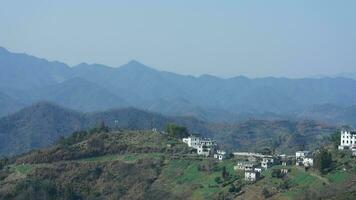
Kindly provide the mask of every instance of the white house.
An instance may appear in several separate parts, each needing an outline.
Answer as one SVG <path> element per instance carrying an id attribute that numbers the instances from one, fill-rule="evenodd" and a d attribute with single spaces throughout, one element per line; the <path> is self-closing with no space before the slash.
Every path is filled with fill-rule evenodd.
<path id="1" fill-rule="evenodd" d="M 306 157 L 311 153 L 308 151 L 298 151 L 297 150 L 296 155 L 297 160 L 298 158 L 302 158 Z"/>
<path id="2" fill-rule="evenodd" d="M 261 167 L 265 169 L 267 169 L 273 165 L 274 161 L 275 160 L 271 157 L 263 157 L 261 163 Z"/>
<path id="3" fill-rule="evenodd" d="M 200 138 L 195 136 L 189 136 L 191 137 L 184 138 L 182 139 L 184 143 L 186 143 L 189 147 L 196 148 L 197 148 L 200 143 Z"/>
<path id="4" fill-rule="evenodd" d="M 297 151 L 296 154 L 296 165 L 298 166 L 302 166 L 309 167 L 313 166 L 313 159 L 311 153 L 308 151 Z"/>
<path id="5" fill-rule="evenodd" d="M 262 171 L 262 169 L 260 168 L 254 168 L 254 171 L 261 173 Z"/>
<path id="6" fill-rule="evenodd" d="M 217 150 L 215 154 L 214 153 L 214 158 L 220 160 L 222 160 L 226 158 L 226 151 L 221 150 Z"/>
<path id="7" fill-rule="evenodd" d="M 247 170 L 249 171 L 245 171 L 245 180 L 248 181 L 253 182 L 257 181 L 260 177 L 260 172 L 255 171 L 251 171 Z"/>
<path id="8" fill-rule="evenodd" d="M 184 138 L 181 140 L 185 143 L 190 147 L 191 147 L 197 150 L 197 154 L 200 155 L 208 156 L 214 152 L 215 145 L 216 145 L 214 141 L 210 139 L 202 138 L 194 136 L 189 136 L 191 137 Z"/>
<path id="9" fill-rule="evenodd" d="M 259 165 L 255 162 L 249 162 L 241 161 L 237 163 L 238 164 L 234 166 L 234 170 L 243 170 L 247 171 L 252 170 L 257 166 Z"/>
<path id="10" fill-rule="evenodd" d="M 338 149 L 342 150 L 345 149 L 349 149 L 353 147 L 356 147 L 356 131 L 346 131 L 342 130 L 340 136 L 340 144 L 338 148 Z"/>
<path id="11" fill-rule="evenodd" d="M 307 167 L 312 167 L 313 165 L 313 158 L 307 157 L 306 156 L 303 160 L 303 165 Z"/>

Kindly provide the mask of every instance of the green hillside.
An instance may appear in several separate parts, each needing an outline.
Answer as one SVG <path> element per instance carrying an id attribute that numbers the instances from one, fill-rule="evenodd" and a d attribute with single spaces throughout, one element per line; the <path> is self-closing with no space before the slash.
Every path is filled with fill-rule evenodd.
<path id="1" fill-rule="evenodd" d="M 77 132 L 67 138 L 63 138 L 50 148 L 33 151 L 23 155 L 1 160 L 0 165 L 0 199 L 152 199 L 262 199 L 266 197 L 273 199 L 315 199 L 321 197 L 325 199 L 336 199 L 341 196 L 345 199 L 354 197 L 356 190 L 356 160 L 351 158 L 348 154 L 333 151 L 334 164 L 332 169 L 325 174 L 320 174 L 317 170 L 310 169 L 306 171 L 293 165 L 286 167 L 291 170 L 285 177 L 279 178 L 272 176 L 272 171 L 282 166 L 276 166 L 263 172 L 263 178 L 253 184 L 244 181 L 242 172 L 233 171 L 233 166 L 236 162 L 236 158 L 220 161 L 210 158 L 199 157 L 178 139 L 161 133 L 148 131 L 113 131 L 109 132 L 105 129 L 93 129 L 95 130 Z M 343 194 L 340 190 L 344 187 L 348 189 L 348 194 Z"/>

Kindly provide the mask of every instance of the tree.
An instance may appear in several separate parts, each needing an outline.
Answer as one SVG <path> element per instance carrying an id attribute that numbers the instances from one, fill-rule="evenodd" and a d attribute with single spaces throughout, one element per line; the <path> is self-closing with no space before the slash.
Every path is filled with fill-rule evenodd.
<path id="1" fill-rule="evenodd" d="M 340 144 L 340 134 L 341 133 L 337 132 L 333 134 L 332 134 L 329 139 L 333 144 L 335 149 L 337 149 L 339 144 Z"/>
<path id="2" fill-rule="evenodd" d="M 222 177 L 225 181 L 229 179 L 229 173 L 227 171 L 225 166 L 223 166 L 222 171 Z"/>
<path id="3" fill-rule="evenodd" d="M 261 154 L 266 155 L 272 155 L 272 153 L 273 153 L 271 149 L 267 148 L 263 148 L 260 152 Z"/>
<path id="4" fill-rule="evenodd" d="M 166 132 L 171 136 L 177 138 L 181 138 L 188 137 L 189 135 L 188 129 L 186 127 L 175 125 L 177 124 L 168 123 L 170 124 L 167 124 L 166 128 Z"/>
<path id="5" fill-rule="evenodd" d="M 317 153 L 315 157 L 314 168 L 318 170 L 322 173 L 326 173 L 330 168 L 332 164 L 332 156 L 330 152 L 326 149 L 322 148 L 323 149 L 320 149 L 318 153 Z"/>
<path id="6" fill-rule="evenodd" d="M 237 187 L 233 184 L 232 183 L 229 189 L 229 192 L 232 193 L 236 193 L 241 191 L 241 187 Z"/>

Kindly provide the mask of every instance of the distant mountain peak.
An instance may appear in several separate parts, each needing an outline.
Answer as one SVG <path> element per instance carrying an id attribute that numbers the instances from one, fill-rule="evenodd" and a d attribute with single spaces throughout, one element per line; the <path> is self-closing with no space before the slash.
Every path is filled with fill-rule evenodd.
<path id="1" fill-rule="evenodd" d="M 132 60 L 131 60 L 126 64 L 133 65 L 143 65 L 143 66 L 145 65 L 140 62 L 134 59 Z"/>
<path id="2" fill-rule="evenodd" d="M 122 65 L 119 69 L 139 71 L 156 71 L 156 70 L 152 68 L 147 66 L 136 60 L 132 60 L 130 61 L 126 64 Z"/>
<path id="3" fill-rule="evenodd" d="M 0 54 L 5 53 L 9 53 L 9 51 L 5 48 L 0 46 Z"/>

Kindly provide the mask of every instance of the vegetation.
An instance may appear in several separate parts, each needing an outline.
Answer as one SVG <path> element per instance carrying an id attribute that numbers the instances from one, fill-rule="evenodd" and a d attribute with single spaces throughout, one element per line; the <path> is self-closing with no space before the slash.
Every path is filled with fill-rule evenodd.
<path id="1" fill-rule="evenodd" d="M 315 156 L 314 163 L 314 168 L 318 170 L 322 173 L 326 173 L 327 171 L 331 170 L 332 160 L 332 156 L 330 152 L 327 149 L 323 148 L 318 151 L 317 152 Z"/>
<path id="2" fill-rule="evenodd" d="M 71 136 L 62 139 L 55 145 L 49 148 L 30 152 L 23 155 L 2 160 L 3 166 L 0 172 L 0 199 L 142 199 L 261 199 L 265 198 L 278 199 L 321 199 L 350 198 L 356 194 L 356 185 L 354 181 L 356 176 L 356 162 L 348 152 L 340 152 L 330 146 L 320 150 L 320 158 L 326 159 L 331 153 L 332 163 L 322 174 L 318 169 L 306 169 L 295 166 L 275 166 L 262 172 L 262 178 L 255 183 L 249 183 L 244 180 L 244 173 L 232 170 L 236 162 L 235 158 L 221 161 L 211 158 L 204 158 L 190 153 L 191 151 L 179 138 L 157 132 L 121 130 L 106 132 L 99 126 L 94 130 L 76 132 Z M 280 169 L 288 169 L 288 174 L 282 174 Z M 346 188 L 348 194 L 343 194 Z"/>
<path id="3" fill-rule="evenodd" d="M 166 132 L 171 136 L 177 138 L 183 138 L 189 136 L 189 133 L 187 128 L 185 127 L 170 123 L 166 125 Z"/>
<path id="4" fill-rule="evenodd" d="M 279 121 L 249 120 L 242 122 L 230 124 L 228 123 L 213 123 L 202 121 L 189 117 L 168 117 L 158 114 L 141 111 L 132 108 L 85 114 L 81 113 L 48 103 L 38 103 L 7 117 L 0 118 L 0 157 L 3 156 L 15 155 L 35 149 L 46 147 L 55 143 L 60 138 L 66 138 L 74 132 L 78 133 L 67 141 L 69 145 L 81 140 L 87 133 L 83 130 L 98 127 L 98 123 L 105 122 L 105 126 L 115 130 L 123 129 L 140 130 L 150 130 L 154 128 L 161 130 L 168 128 L 168 131 L 172 136 L 180 138 L 184 136 L 189 132 L 199 134 L 205 137 L 209 137 L 213 138 L 227 150 L 261 151 L 268 147 L 272 153 L 285 153 L 290 154 L 303 148 L 313 150 L 320 146 L 330 143 L 329 136 L 336 131 L 335 127 L 325 125 L 311 121 Z M 98 131 L 93 129 L 93 133 Z"/>

